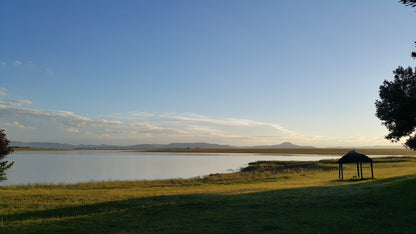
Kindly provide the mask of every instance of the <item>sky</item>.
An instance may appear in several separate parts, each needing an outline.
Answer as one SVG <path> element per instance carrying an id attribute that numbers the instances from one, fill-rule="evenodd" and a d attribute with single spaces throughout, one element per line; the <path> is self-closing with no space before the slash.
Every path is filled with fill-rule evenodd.
<path id="1" fill-rule="evenodd" d="M 65 1 L 43 0 L 34 1 L 0 0 L 0 128 L 5 128 L 8 139 L 15 141 L 38 142 L 42 141 L 77 144 L 111 144 L 126 145 L 150 143 L 203 142 L 240 146 L 271 145 L 284 142 L 321 147 L 393 145 L 383 137 L 389 132 L 375 116 L 375 101 L 378 97 L 378 89 L 384 80 L 393 80 L 392 71 L 399 66 L 415 66 L 410 54 L 414 50 L 416 14 L 415 9 L 391 0 L 310 1 L 272 0 L 212 0 L 202 1 L 180 0 L 122 0 L 77 0 Z"/>

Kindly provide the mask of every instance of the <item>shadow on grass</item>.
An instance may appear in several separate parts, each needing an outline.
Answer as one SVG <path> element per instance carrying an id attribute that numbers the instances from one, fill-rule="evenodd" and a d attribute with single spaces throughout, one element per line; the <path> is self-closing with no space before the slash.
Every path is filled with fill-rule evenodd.
<path id="1" fill-rule="evenodd" d="M 381 180 L 370 180 L 364 183 L 324 187 L 311 187 L 270 191 L 238 195 L 222 195 L 202 194 L 149 197 L 145 198 L 124 200 L 31 212 L 1 216 L 3 232 L 11 232 L 60 233 L 64 232 L 93 233 L 135 232 L 146 233 L 160 232 L 165 233 L 184 233 L 207 232 L 213 233 L 300 232 L 325 232 L 330 233 L 337 232 L 361 232 L 370 230 L 374 233 L 410 233 L 414 231 L 414 222 L 416 215 L 416 176 L 407 176 Z"/>
<path id="2" fill-rule="evenodd" d="M 346 183 L 349 184 L 355 182 L 371 181 L 375 181 L 378 179 L 374 178 L 351 178 L 347 179 L 342 179 L 332 180 L 334 181 L 342 183 Z"/>

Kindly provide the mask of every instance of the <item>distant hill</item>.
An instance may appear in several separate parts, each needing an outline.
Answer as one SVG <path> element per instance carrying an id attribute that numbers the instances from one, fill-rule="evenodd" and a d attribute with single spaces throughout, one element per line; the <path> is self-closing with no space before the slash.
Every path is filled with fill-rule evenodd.
<path id="1" fill-rule="evenodd" d="M 282 149 L 305 148 L 317 148 L 313 146 L 302 146 L 294 144 L 290 142 L 284 142 L 280 144 L 272 145 L 246 146 L 235 146 L 215 144 L 201 142 L 185 143 L 156 144 L 140 144 L 123 146 L 117 145 L 108 145 L 104 144 L 96 145 L 89 145 L 85 144 L 75 145 L 62 143 L 46 142 L 31 142 L 11 141 L 10 145 L 13 147 L 36 148 L 47 149 L 127 149 L 141 149 L 145 150 L 158 149 L 217 149 L 242 148 L 267 149 Z M 402 146 L 394 145 L 390 145 L 382 146 L 369 146 L 355 147 L 347 146 L 329 147 L 332 148 L 342 148 L 361 149 L 368 148 L 372 149 L 385 148 L 405 148 Z"/>
<path id="2" fill-rule="evenodd" d="M 233 148 L 232 146 L 228 145 L 210 144 L 208 143 L 199 142 L 195 143 L 173 143 L 166 145 L 160 148 L 167 149 L 188 149 L 186 148 L 193 149 L 212 149 L 223 148 L 221 149 L 228 148 Z"/>
<path id="3" fill-rule="evenodd" d="M 164 146 L 166 145 L 162 144 L 138 144 L 136 145 L 129 146 L 126 148 L 139 149 L 158 149 L 163 147 Z"/>
<path id="4" fill-rule="evenodd" d="M 121 149 L 125 148 L 132 149 L 188 149 L 186 148 L 193 149 L 205 149 L 228 148 L 232 148 L 232 146 L 226 145 L 213 144 L 200 142 L 194 143 L 182 143 L 160 144 L 141 144 L 124 146 L 116 145 L 108 145 L 104 144 L 98 145 L 88 145 L 84 144 L 76 145 L 59 143 L 41 142 L 29 142 L 11 141 L 10 145 L 13 147 L 30 148 L 55 149 Z"/>
<path id="5" fill-rule="evenodd" d="M 313 146 L 302 146 L 294 144 L 290 142 L 284 142 L 280 144 L 272 145 L 246 146 L 235 146 L 215 144 L 201 142 L 185 143 L 156 144 L 140 144 L 123 146 L 119 145 L 109 145 L 105 144 L 95 145 L 84 144 L 76 145 L 63 143 L 47 142 L 33 142 L 11 141 L 10 144 L 13 147 L 29 148 L 50 149 L 118 149 L 139 149 L 143 150 L 162 149 L 218 149 L 241 148 L 268 149 L 283 149 L 306 148 L 317 148 Z M 390 146 L 388 145 L 385 146 L 379 145 L 377 146 L 369 146 L 355 147 L 347 146 L 329 147 L 332 148 L 342 148 L 361 149 L 367 148 L 371 149 L 396 148 L 404 148 L 403 146 L 393 145 Z"/>
<path id="6" fill-rule="evenodd" d="M 11 141 L 9 145 L 13 147 L 32 148 L 36 148 L 55 149 L 70 149 L 75 148 L 75 146 L 70 144 L 57 143 L 47 142 L 25 142 L 15 141 Z"/>
<path id="7" fill-rule="evenodd" d="M 301 146 L 293 144 L 290 142 L 283 142 L 283 143 L 276 145 L 271 145 L 255 146 L 249 148 L 253 148 L 266 149 L 279 148 L 317 148 L 313 146 Z"/>
<path id="8" fill-rule="evenodd" d="M 164 146 L 163 144 L 146 144 L 130 145 L 126 146 L 114 145 L 100 144 L 102 145 L 86 145 L 83 144 L 75 146 L 75 149 L 156 149 L 160 148 Z"/>
<path id="9" fill-rule="evenodd" d="M 359 147 L 353 146 L 344 146 L 328 147 L 331 148 L 338 148 L 355 149 L 404 149 L 405 147 L 401 145 L 376 145 L 372 146 L 357 146 Z"/>

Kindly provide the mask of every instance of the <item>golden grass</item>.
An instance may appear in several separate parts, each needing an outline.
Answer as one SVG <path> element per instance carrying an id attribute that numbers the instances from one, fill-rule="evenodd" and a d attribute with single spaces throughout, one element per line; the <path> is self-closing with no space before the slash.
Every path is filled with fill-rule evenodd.
<path id="1" fill-rule="evenodd" d="M 233 195 L 293 188 L 323 186 L 334 186 L 352 183 L 361 183 L 367 181 L 349 181 L 356 173 L 356 168 L 354 164 L 345 164 L 344 175 L 345 181 L 338 181 L 338 170 L 327 170 L 303 171 L 290 173 L 242 173 L 244 172 L 219 174 L 212 175 L 206 178 L 181 179 L 138 181 L 124 181 L 96 182 L 72 184 L 58 184 L 54 185 L 40 184 L 5 186 L 0 186 L 0 215 L 30 210 L 40 210 L 59 207 L 67 207 L 76 205 L 100 203 L 102 202 L 141 198 L 166 195 L 193 194 L 222 194 Z M 374 173 L 376 180 L 416 174 L 416 159 L 410 158 L 396 162 L 374 162 Z M 370 177 L 370 171 L 367 165 L 363 164 L 364 177 Z"/>

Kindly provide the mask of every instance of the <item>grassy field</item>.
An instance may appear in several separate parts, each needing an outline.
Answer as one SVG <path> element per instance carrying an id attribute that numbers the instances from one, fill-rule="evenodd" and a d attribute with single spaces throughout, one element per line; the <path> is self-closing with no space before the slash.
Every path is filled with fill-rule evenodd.
<path id="1" fill-rule="evenodd" d="M 416 217 L 416 158 L 411 157 L 375 159 L 374 167 L 375 179 L 358 180 L 352 179 L 356 172 L 354 165 L 348 165 L 344 170 L 344 181 L 338 181 L 337 165 L 332 161 L 289 163 L 276 163 L 262 162 L 252 164 L 242 172 L 225 174 L 214 174 L 203 178 L 150 181 L 124 181 L 53 185 L 0 186 L 0 232 L 5 233 L 168 233 L 315 233 L 360 233 L 364 232 L 379 233 L 414 233 L 414 221 Z M 366 164 L 363 169 L 365 177 L 369 177 L 369 169 Z"/>

